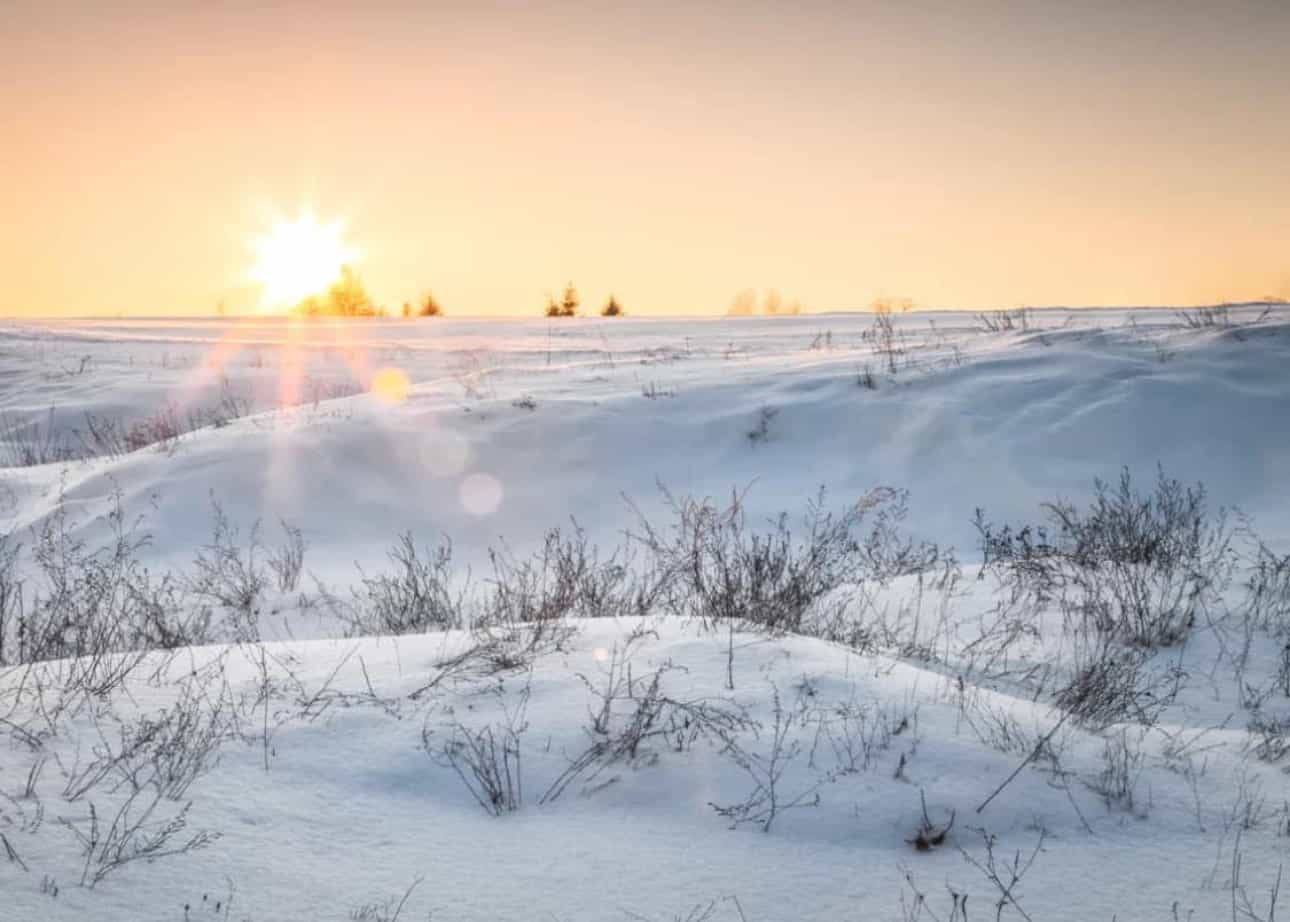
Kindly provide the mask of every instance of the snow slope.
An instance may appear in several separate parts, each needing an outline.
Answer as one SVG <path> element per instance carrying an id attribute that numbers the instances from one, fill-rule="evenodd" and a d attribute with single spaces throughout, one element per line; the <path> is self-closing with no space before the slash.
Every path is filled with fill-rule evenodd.
<path id="1" fill-rule="evenodd" d="M 1241 676 L 1224 659 L 1235 633 L 1207 629 L 1156 659 L 1186 675 L 1185 689 L 1155 727 L 1060 728 L 1061 772 L 1030 767 L 980 814 L 975 809 L 1061 718 L 1044 698 L 1007 679 L 961 683 L 964 648 L 996 599 L 971 565 L 932 632 L 944 655 L 913 658 L 893 649 L 858 651 L 811 637 L 734 636 L 666 618 L 591 621 L 525 670 L 457 677 L 415 696 L 469 640 L 463 633 L 344 639 L 318 606 L 283 596 L 260 621 L 267 642 L 152 654 L 110 704 L 70 709 L 35 746 L 13 737 L 0 748 L 0 829 L 21 860 L 0 861 L 0 919 L 379 919 L 416 879 L 401 918 L 438 920 L 684 918 L 771 920 L 951 918 L 949 888 L 970 894 L 969 918 L 993 918 L 1000 892 L 981 869 L 990 833 L 999 863 L 1043 845 L 1003 918 L 1127 920 L 1231 917 L 1234 854 L 1251 900 L 1265 904 L 1290 840 L 1290 784 L 1277 761 L 1252 756 L 1247 686 L 1266 686 L 1277 670 L 1278 641 L 1260 634 Z M 1034 311 L 1027 331 L 988 333 L 963 314 L 901 315 L 886 351 L 869 315 L 675 321 L 484 322 L 77 321 L 0 327 L 0 413 L 18 442 L 52 425 L 58 444 L 76 445 L 88 414 L 136 421 L 173 401 L 181 418 L 232 397 L 240 417 L 133 453 L 0 469 L 5 530 L 26 537 L 65 502 L 76 535 L 100 542 L 112 496 L 152 539 L 140 555 L 152 570 L 184 569 L 211 535 L 212 497 L 245 535 L 255 520 L 299 526 L 309 542 L 305 569 L 338 593 L 379 569 L 399 531 L 452 538 L 455 565 L 487 574 L 489 546 L 534 551 L 545 529 L 575 519 L 595 542 L 613 546 L 636 515 L 664 516 L 663 486 L 677 495 L 724 497 L 741 490 L 752 519 L 799 511 L 820 486 L 839 505 L 880 484 L 909 489 L 908 530 L 979 562 L 971 516 L 981 506 L 998 521 L 1033 521 L 1043 500 L 1087 497 L 1093 477 L 1169 475 L 1206 484 L 1213 504 L 1240 507 L 1270 548 L 1290 552 L 1290 318 L 1276 313 L 1248 326 L 1189 331 L 1167 311 Z M 118 803 L 129 782 L 115 774 L 86 797 L 68 797 L 70 781 L 120 738 L 120 724 L 170 706 L 181 688 L 200 688 L 206 708 L 226 701 L 236 725 L 212 769 L 157 812 L 160 820 L 191 800 L 184 837 L 201 828 L 220 837 L 193 853 L 130 864 L 89 888 L 80 855 L 89 802 Z M 627 645 L 635 677 L 656 672 L 671 699 L 714 703 L 757 722 L 733 736 L 746 757 L 770 756 L 778 697 L 790 758 L 779 785 L 807 802 L 778 816 L 770 830 L 731 824 L 712 807 L 740 802 L 755 784 L 724 740 L 657 740 L 543 804 L 542 793 L 595 738 L 587 725 Z M 436 752 L 460 728 L 502 727 L 526 700 L 520 743 L 525 801 L 515 813 L 490 817 Z M 1098 792 L 1116 740 L 1131 755 L 1132 803 Z M 33 725 L 17 668 L 0 676 L 4 720 Z M 853 765 L 833 744 L 845 725 L 873 734 L 868 764 Z M 923 812 L 937 825 L 956 818 L 946 845 L 922 853 L 909 845 Z M 917 591 L 903 580 L 885 590 L 897 601 Z M 907 872 L 929 901 L 918 917 Z M 634 704 L 616 702 L 616 727 Z M 35 796 L 22 796 L 36 764 Z"/>
<path id="2" fill-rule="evenodd" d="M 723 496 L 751 485 L 749 508 L 768 515 L 795 509 L 821 485 L 845 499 L 881 483 L 910 489 L 913 530 L 966 551 L 976 539 L 968 521 L 978 505 L 1007 520 L 1031 514 L 1040 500 L 1085 494 L 1093 477 L 1114 477 L 1122 464 L 1150 475 L 1158 462 L 1175 478 L 1206 483 L 1215 501 L 1256 512 L 1270 538 L 1290 540 L 1290 494 L 1281 486 L 1290 461 L 1286 363 L 1290 318 L 1242 333 L 1181 331 L 1170 312 L 1035 312 L 1042 332 L 982 335 L 969 317 L 918 313 L 896 318 L 908 342 L 893 376 L 872 349 L 869 315 L 832 315 L 760 320 L 576 320 L 568 323 L 455 321 L 298 325 L 266 320 L 237 323 L 119 321 L 9 326 L 0 340 L 0 408 L 8 419 L 46 420 L 52 406 L 65 429 L 83 428 L 84 412 L 135 420 L 174 400 L 184 413 L 216 404 L 222 379 L 257 412 L 222 429 L 197 432 L 170 454 L 147 450 L 110 461 L 9 471 L 10 521 L 21 529 L 48 512 L 50 489 L 64 477 L 68 498 L 93 511 L 117 488 L 131 511 L 145 512 L 158 549 L 189 548 L 208 538 L 211 490 L 235 522 L 290 520 L 311 536 L 311 565 L 325 569 L 376 560 L 400 529 L 447 533 L 469 555 L 502 537 L 523 550 L 539 541 L 543 529 L 574 517 L 595 536 L 611 540 L 627 519 L 624 494 L 648 512 L 662 504 L 657 484 L 691 495 Z M 374 372 L 396 368 L 410 379 L 406 399 L 390 405 L 366 392 Z M 776 413 L 763 443 L 749 443 L 763 406 Z M 877 391 L 856 384 L 866 366 L 878 377 Z M 326 394 L 355 389 L 360 395 L 327 400 Z M 304 402 L 286 412 L 272 409 L 293 398 Z M 533 410 L 513 405 L 531 396 Z"/>

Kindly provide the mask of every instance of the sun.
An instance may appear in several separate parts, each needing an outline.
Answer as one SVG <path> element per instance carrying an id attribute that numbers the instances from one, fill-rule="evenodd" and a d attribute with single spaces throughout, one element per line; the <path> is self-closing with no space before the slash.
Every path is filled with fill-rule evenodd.
<path id="1" fill-rule="evenodd" d="M 311 296 L 323 292 L 340 277 L 342 267 L 353 261 L 357 253 L 344 242 L 344 221 L 337 220 L 326 223 L 320 222 L 311 211 L 305 210 L 296 219 L 280 218 L 274 222 L 267 232 L 256 236 L 250 241 L 256 260 L 250 271 L 251 278 L 262 287 L 261 310 L 267 311 L 291 307 Z"/>

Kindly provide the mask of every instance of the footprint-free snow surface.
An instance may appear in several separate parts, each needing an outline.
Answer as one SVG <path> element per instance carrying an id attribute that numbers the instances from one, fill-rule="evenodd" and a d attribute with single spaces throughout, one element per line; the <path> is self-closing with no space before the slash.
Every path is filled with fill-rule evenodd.
<path id="1" fill-rule="evenodd" d="M 663 920 L 1272 919 L 1290 820 L 1290 312 L 1244 307 L 1188 324 L 1172 311 L 1040 311 L 980 318 L 958 313 L 701 320 L 409 321 L 167 320 L 0 323 L 0 599 L 0 920 Z M 1048 502 L 1086 509 L 1100 478 L 1113 496 L 1125 471 L 1143 498 L 1163 479 L 1204 486 L 1205 521 L 1227 541 L 1199 597 L 1150 602 L 1194 611 L 1181 631 L 1156 643 L 1086 630 L 1088 607 L 1067 584 L 1021 598 L 974 523 L 1053 525 Z M 856 534 L 918 549 L 919 567 L 872 560 L 810 603 L 786 632 L 704 608 L 683 571 L 655 595 L 619 599 L 626 582 L 659 583 L 657 546 L 684 540 L 684 510 L 742 523 L 743 551 L 771 546 L 783 513 L 791 550 L 809 543 L 808 509 L 842 515 L 869 501 Z M 1126 694 L 1094 717 L 1063 691 L 1092 662 L 1107 668 L 1091 677 Z"/>

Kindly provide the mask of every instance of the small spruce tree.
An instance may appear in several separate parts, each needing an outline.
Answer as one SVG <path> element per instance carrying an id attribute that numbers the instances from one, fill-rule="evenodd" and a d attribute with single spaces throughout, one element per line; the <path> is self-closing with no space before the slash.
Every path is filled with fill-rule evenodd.
<path id="1" fill-rule="evenodd" d="M 435 317 L 442 316 L 443 312 L 441 307 L 435 298 L 432 293 L 427 292 L 420 300 L 418 307 L 418 315 L 422 317 Z"/>
<path id="2" fill-rule="evenodd" d="M 579 304 L 579 300 L 577 292 L 571 281 L 565 289 L 562 300 L 560 304 L 560 316 L 567 317 L 572 317 L 576 315 Z"/>

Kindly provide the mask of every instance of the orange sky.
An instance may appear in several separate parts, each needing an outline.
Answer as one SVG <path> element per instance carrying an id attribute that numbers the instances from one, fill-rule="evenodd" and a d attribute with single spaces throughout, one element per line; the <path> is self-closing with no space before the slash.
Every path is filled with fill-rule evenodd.
<path id="1" fill-rule="evenodd" d="M 545 293 L 573 279 L 592 305 L 614 292 L 634 315 L 723 312 L 740 288 L 774 289 L 814 310 L 858 308 L 884 293 L 931 307 L 1190 303 L 1290 294 L 1290 11 L 1286 2 L 860 2 L 774 4 L 746 2 L 373 4 L 11 3 L 0 5 L 0 106 L 7 128 L 0 149 L 0 246 L 8 281 L 0 313 L 211 313 L 222 299 L 235 311 L 256 306 L 249 241 L 277 211 L 345 219 L 360 273 L 377 300 L 392 307 L 430 287 L 450 314 L 538 313 Z"/>

